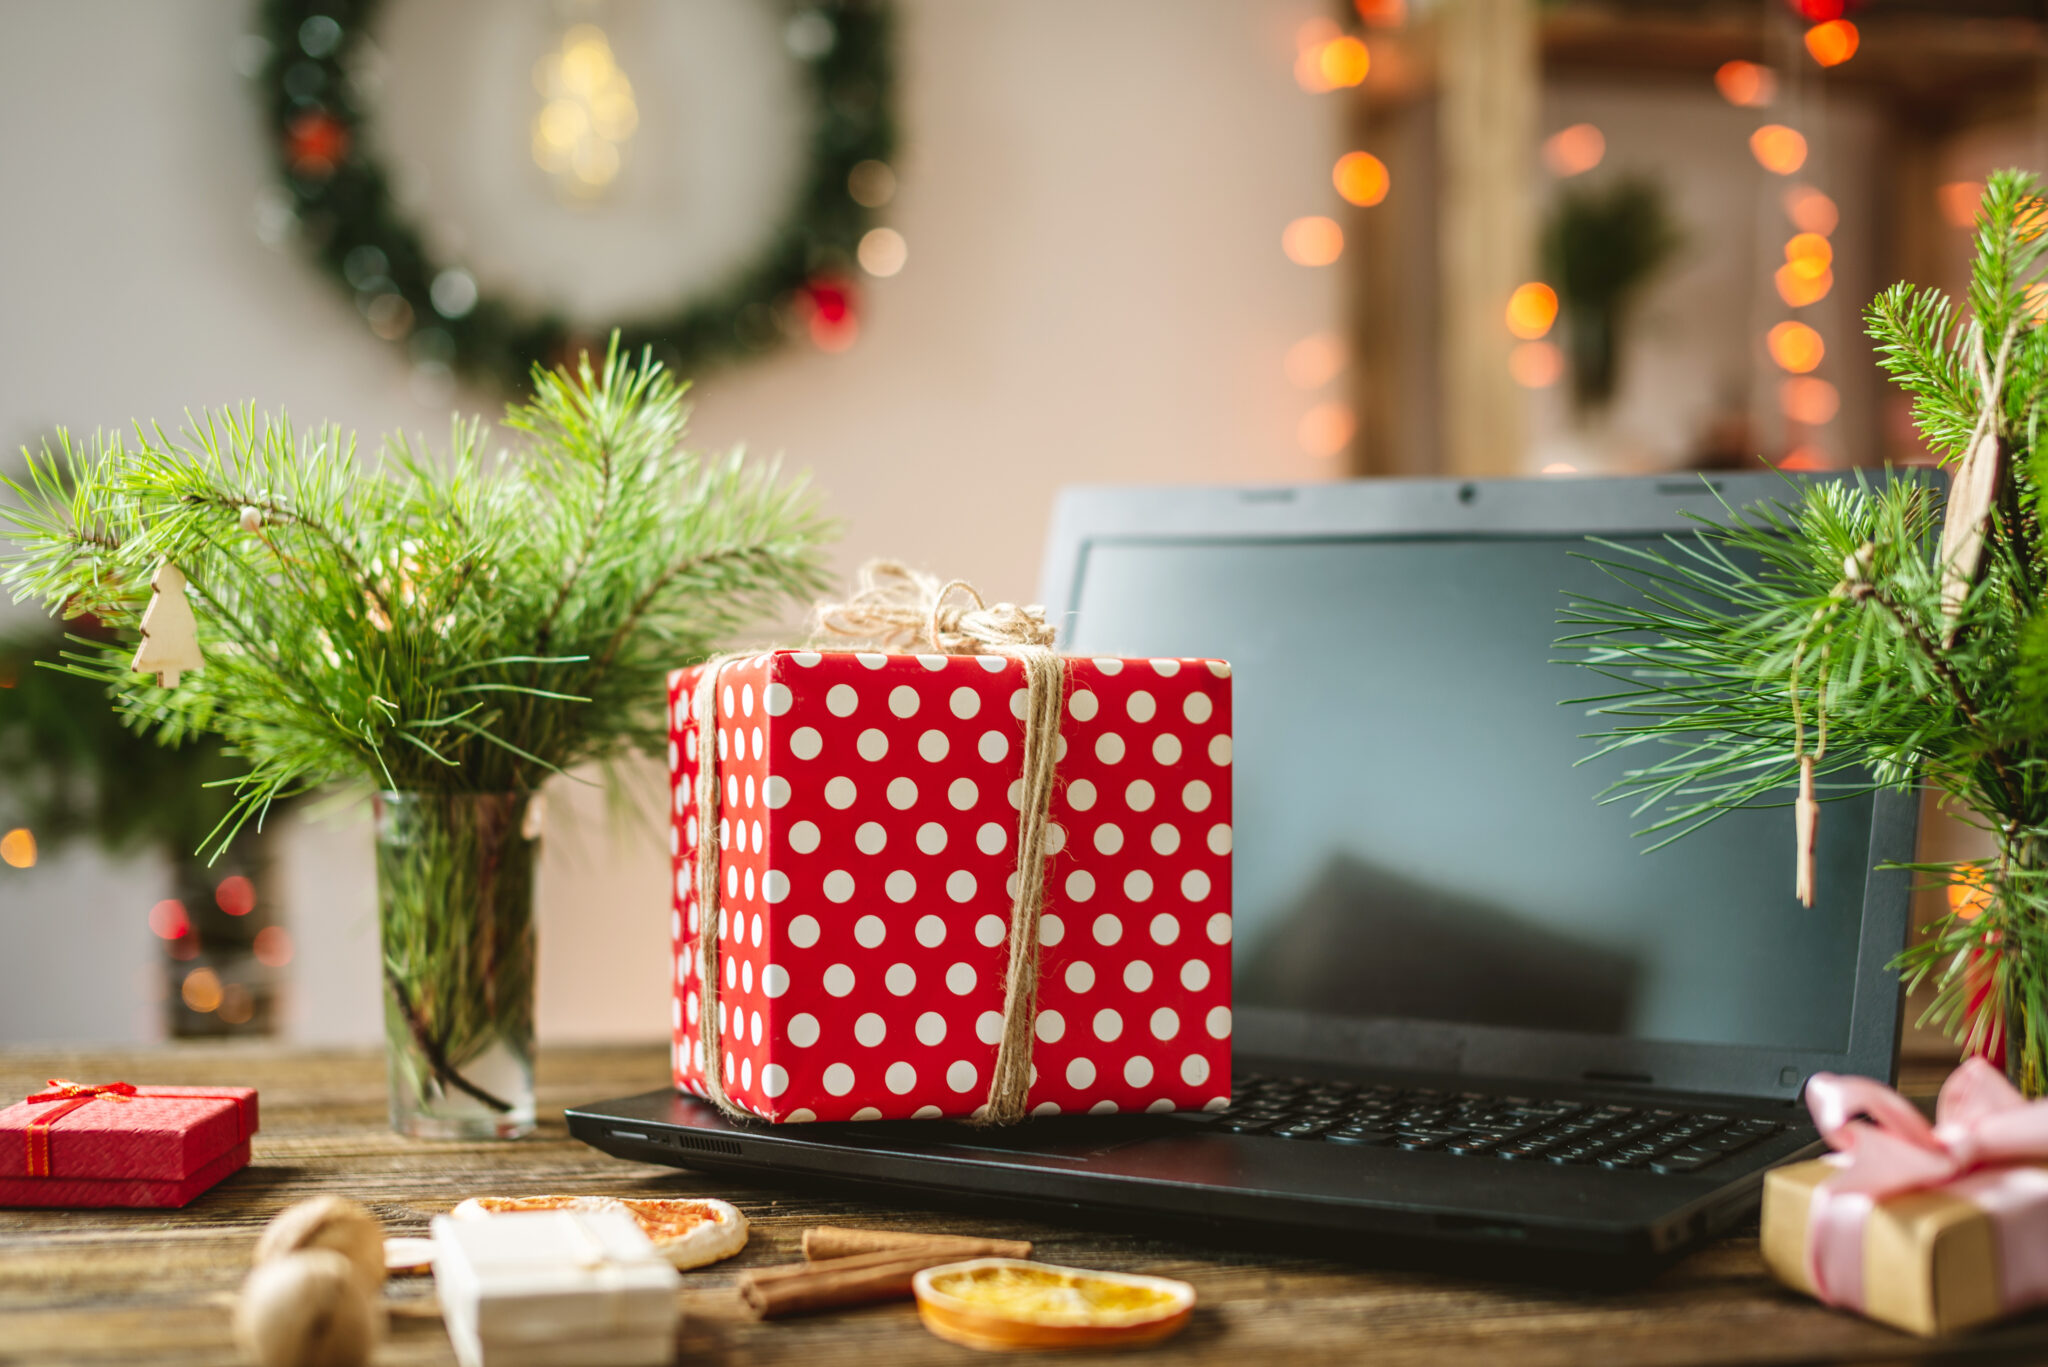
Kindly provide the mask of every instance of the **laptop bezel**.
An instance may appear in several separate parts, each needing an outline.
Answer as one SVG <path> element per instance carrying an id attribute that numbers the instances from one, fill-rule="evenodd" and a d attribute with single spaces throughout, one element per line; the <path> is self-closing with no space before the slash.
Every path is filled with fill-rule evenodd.
<path id="1" fill-rule="evenodd" d="M 1785 476 L 1765 473 L 1552 480 L 1392 479 L 1249 487 L 1070 487 L 1062 492 L 1048 534 L 1040 596 L 1066 641 L 1090 550 L 1104 543 L 1270 541 L 1635 535 L 1690 531 L 1695 516 L 1720 517 L 1723 502 L 1739 506 L 1789 495 Z M 1919 796 L 1887 790 L 1874 803 L 1849 1030 L 1842 1050 L 1672 1042 L 1397 1018 L 1356 1019 L 1247 1008 L 1235 1012 L 1234 1048 L 1241 1055 L 1517 1080 L 1791 1101 L 1816 1070 L 1894 1078 L 1904 992 L 1889 964 L 1905 942 L 1912 891 L 1908 872 L 1878 866 L 1911 859 L 1917 832 Z"/>

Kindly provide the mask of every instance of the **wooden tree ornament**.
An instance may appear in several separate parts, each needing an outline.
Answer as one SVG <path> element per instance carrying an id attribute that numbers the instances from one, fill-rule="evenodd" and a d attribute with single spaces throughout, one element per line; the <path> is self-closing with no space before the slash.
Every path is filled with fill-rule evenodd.
<path id="1" fill-rule="evenodd" d="M 136 672 L 155 674 L 161 687 L 176 687 L 183 672 L 201 670 L 205 661 L 197 636 L 196 622 L 186 595 L 186 578 L 175 565 L 167 561 L 161 563 L 152 579 L 153 594 L 138 625 L 142 640 L 131 666 Z"/>

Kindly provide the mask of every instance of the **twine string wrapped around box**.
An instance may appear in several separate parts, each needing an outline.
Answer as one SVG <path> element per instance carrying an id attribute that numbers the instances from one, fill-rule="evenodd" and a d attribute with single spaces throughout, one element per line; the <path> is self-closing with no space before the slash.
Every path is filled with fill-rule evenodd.
<path id="1" fill-rule="evenodd" d="M 1064 687 L 1064 663 L 1052 646 L 1054 635 L 1041 607 L 987 602 L 965 580 L 940 581 L 894 561 L 878 560 L 862 566 L 859 591 L 846 603 L 821 606 L 817 614 L 820 631 L 903 654 L 925 645 L 938 654 L 997 654 L 1018 660 L 1024 671 L 1025 700 L 1015 890 L 1010 911 L 1002 1028 L 986 1101 L 975 1118 L 993 1126 L 1023 1119 L 1031 1077 L 1047 843 Z M 702 666 L 691 705 L 697 740 L 697 935 L 700 984 L 699 1033 L 705 1096 L 730 1118 L 752 1118 L 729 1098 L 722 1077 L 718 985 L 719 898 L 714 710 L 718 677 L 740 654 L 715 657 Z M 955 600 L 960 594 L 973 601 L 970 607 Z"/>

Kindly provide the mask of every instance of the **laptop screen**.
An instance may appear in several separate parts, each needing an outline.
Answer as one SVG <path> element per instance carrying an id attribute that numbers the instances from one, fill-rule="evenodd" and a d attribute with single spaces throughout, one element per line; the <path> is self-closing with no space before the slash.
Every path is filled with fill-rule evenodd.
<path id="1" fill-rule="evenodd" d="M 1790 807 L 1735 812 L 1660 850 L 1633 834 L 1650 819 L 1594 796 L 1649 751 L 1581 766 L 1603 721 L 1561 701 L 1602 691 L 1600 677 L 1558 660 L 1559 611 L 1573 593 L 1613 600 L 1623 589 L 1587 561 L 1582 537 L 1090 542 L 1061 648 L 1077 653 L 1216 656 L 1234 662 L 1234 973 L 1238 1004 L 1331 1016 L 1456 1022 L 1679 1042 L 1835 1050 L 1846 1048 L 1873 810 L 1869 796 L 1826 804 L 1820 827 L 1817 905 L 1805 909 L 1793 898 L 1794 844 Z"/>

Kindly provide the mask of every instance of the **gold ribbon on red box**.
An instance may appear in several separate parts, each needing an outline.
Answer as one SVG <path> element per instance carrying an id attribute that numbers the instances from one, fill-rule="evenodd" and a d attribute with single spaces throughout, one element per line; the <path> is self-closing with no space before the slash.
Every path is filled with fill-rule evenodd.
<path id="1" fill-rule="evenodd" d="M 125 1103 L 140 1099 L 150 1099 L 150 1093 L 124 1081 L 87 1085 L 60 1078 L 46 1079 L 48 1090 L 28 1096 L 25 1100 L 30 1105 L 51 1104 L 51 1108 L 29 1118 L 24 1131 L 26 1169 L 29 1177 L 48 1177 L 54 1175 L 50 1160 L 49 1128 L 67 1115 L 97 1100 Z M 179 1091 L 160 1100 L 225 1100 L 239 1103 L 243 1099 L 234 1095 Z M 238 1140 L 248 1138 L 248 1127 L 238 1103 L 236 1110 Z"/>
<path id="2" fill-rule="evenodd" d="M 42 1112 L 29 1120 L 24 1132 L 27 1172 L 30 1177 L 52 1176 L 49 1158 L 49 1128 L 58 1120 L 95 1100 L 102 1099 L 125 1103 L 137 1095 L 137 1088 L 123 1081 L 97 1085 L 85 1085 L 58 1078 L 46 1079 L 46 1084 L 51 1090 L 29 1096 L 25 1099 L 29 1104 L 58 1103 L 53 1109 Z"/>

